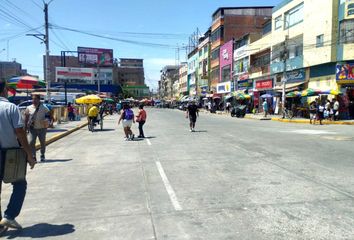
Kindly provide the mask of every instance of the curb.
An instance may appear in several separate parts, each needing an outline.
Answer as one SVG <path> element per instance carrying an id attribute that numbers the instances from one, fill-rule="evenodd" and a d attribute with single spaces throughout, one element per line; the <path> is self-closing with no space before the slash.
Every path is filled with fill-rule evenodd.
<path id="1" fill-rule="evenodd" d="M 310 120 L 300 119 L 294 119 L 296 120 L 290 119 L 273 118 L 270 120 L 274 121 L 283 122 L 292 123 L 309 124 L 310 124 Z M 350 122 L 336 121 L 335 122 L 323 121 L 323 125 L 354 125 L 354 122 Z"/>
<path id="2" fill-rule="evenodd" d="M 78 126 L 66 131 L 62 133 L 57 134 L 46 140 L 46 146 L 54 142 L 60 140 L 58 139 L 64 138 L 64 137 L 69 135 L 74 132 L 86 126 L 87 126 L 88 123 L 84 123 L 80 125 L 78 125 Z M 35 147 L 37 151 L 38 150 L 40 149 L 40 145 L 38 142 Z"/>

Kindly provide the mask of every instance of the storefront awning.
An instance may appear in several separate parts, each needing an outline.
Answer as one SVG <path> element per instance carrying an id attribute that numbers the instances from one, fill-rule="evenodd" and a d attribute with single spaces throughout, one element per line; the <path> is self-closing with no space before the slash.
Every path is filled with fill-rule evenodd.
<path id="1" fill-rule="evenodd" d="M 302 82 L 290 83 L 286 83 L 285 90 L 286 92 L 290 92 L 293 91 L 298 90 L 298 87 L 306 82 L 303 81 Z M 279 85 L 274 87 L 274 90 L 278 92 L 281 92 L 283 88 L 282 85 Z"/>

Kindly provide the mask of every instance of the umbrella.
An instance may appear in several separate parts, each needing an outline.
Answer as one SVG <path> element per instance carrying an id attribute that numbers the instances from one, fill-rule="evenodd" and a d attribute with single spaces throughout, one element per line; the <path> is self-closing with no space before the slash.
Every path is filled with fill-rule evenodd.
<path id="1" fill-rule="evenodd" d="M 320 95 L 321 94 L 327 94 L 334 95 L 335 96 L 343 94 L 338 90 L 327 90 L 325 91 L 321 91 Z"/>
<path id="2" fill-rule="evenodd" d="M 321 91 L 319 90 L 317 90 L 310 88 L 307 89 L 301 92 L 301 96 L 304 97 L 315 96 L 321 93 Z"/>
<path id="3" fill-rule="evenodd" d="M 109 98 L 104 98 L 103 101 L 110 103 L 114 103 L 115 101 L 113 99 Z"/>
<path id="4" fill-rule="evenodd" d="M 242 91 L 238 91 L 236 92 L 233 93 L 234 98 L 235 96 L 237 100 L 241 100 L 250 99 L 251 97 L 251 96 L 247 94 Z"/>
<path id="5" fill-rule="evenodd" d="M 46 85 L 44 81 L 41 81 L 36 78 L 29 76 L 22 76 L 18 77 L 14 77 L 8 80 L 7 83 L 10 88 L 17 89 L 32 89 L 36 87 L 45 87 Z"/>
<path id="6" fill-rule="evenodd" d="M 97 104 L 102 102 L 102 99 L 96 95 L 89 95 L 76 99 L 76 103 L 81 104 Z"/>
<path id="7" fill-rule="evenodd" d="M 287 92 L 286 97 L 290 98 L 301 97 L 301 92 L 297 91 L 293 91 L 293 92 L 288 93 Z"/>
<path id="8" fill-rule="evenodd" d="M 260 98 L 270 98 L 274 97 L 270 94 L 264 94 L 260 96 L 262 97 Z"/>

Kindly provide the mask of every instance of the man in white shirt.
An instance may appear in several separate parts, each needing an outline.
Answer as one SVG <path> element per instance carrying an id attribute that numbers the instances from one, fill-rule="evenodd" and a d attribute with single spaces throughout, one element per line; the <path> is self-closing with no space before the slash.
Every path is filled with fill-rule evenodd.
<path id="1" fill-rule="evenodd" d="M 46 136 L 48 125 L 49 127 L 49 122 L 45 115 L 49 113 L 49 109 L 44 105 L 40 101 L 40 95 L 32 95 L 32 105 L 28 106 L 25 111 L 25 119 L 26 129 L 29 133 L 28 139 L 31 147 L 33 156 L 36 157 L 36 151 L 35 147 L 37 136 L 39 140 L 41 147 L 41 155 L 40 157 L 41 161 L 45 161 L 46 140 Z"/>
<path id="2" fill-rule="evenodd" d="M 17 148 L 21 145 L 24 150 L 27 154 L 27 160 L 32 169 L 36 162 L 32 155 L 32 153 L 27 140 L 25 132 L 23 128 L 24 126 L 20 112 L 17 106 L 11 103 L 7 99 L 7 90 L 5 81 L 0 80 L 0 146 L 1 150 L 0 155 L 0 161 L 3 162 L 3 151 L 8 148 Z M 0 235 L 5 232 L 9 228 L 13 228 L 18 229 L 22 228 L 20 224 L 17 223 L 15 219 L 19 214 L 22 208 L 22 207 L 26 193 L 27 183 L 25 180 L 12 183 L 13 189 L 11 197 L 3 218 L 1 220 L 1 210 L 0 213 Z M 1 192 L 2 179 L 0 179 L 0 194 Z M 1 168 L 1 177 L 3 172 Z"/>

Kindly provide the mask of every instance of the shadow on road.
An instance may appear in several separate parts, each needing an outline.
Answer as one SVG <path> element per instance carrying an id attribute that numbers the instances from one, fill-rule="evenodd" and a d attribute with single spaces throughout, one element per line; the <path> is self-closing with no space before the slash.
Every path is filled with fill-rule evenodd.
<path id="1" fill-rule="evenodd" d="M 209 131 L 205 130 L 196 130 L 193 132 L 198 133 L 207 133 Z"/>
<path id="2" fill-rule="evenodd" d="M 105 128 L 101 130 L 100 129 L 97 131 L 104 132 L 115 131 L 115 129 L 105 129 Z"/>
<path id="3" fill-rule="evenodd" d="M 72 159 L 47 159 L 42 163 L 49 163 L 64 162 L 68 162 L 74 160 Z"/>
<path id="4" fill-rule="evenodd" d="M 145 137 L 145 139 L 153 139 L 157 137 L 155 136 L 148 136 L 150 137 Z"/>
<path id="5" fill-rule="evenodd" d="M 18 237 L 39 238 L 51 237 L 60 236 L 72 233 L 75 231 L 74 226 L 75 225 L 69 224 L 56 225 L 44 223 L 39 223 L 41 224 L 36 224 L 32 226 L 24 228 L 21 230 L 11 230 L 7 232 L 4 236 L 8 239 L 13 239 Z"/>

